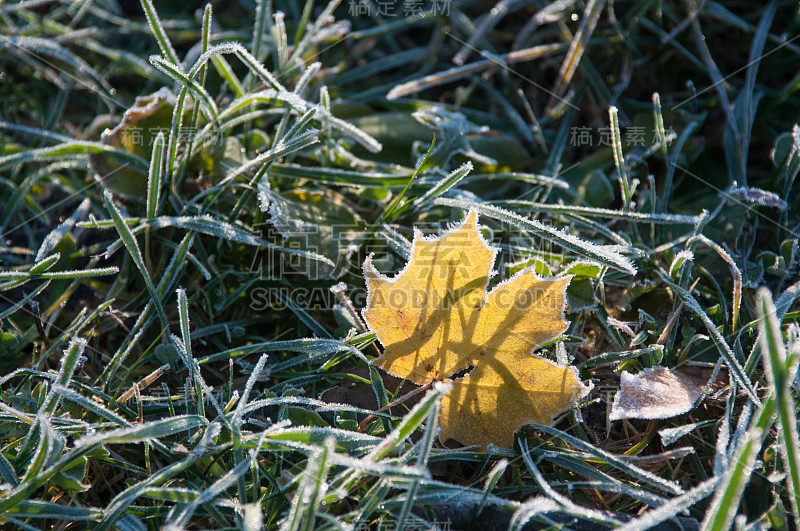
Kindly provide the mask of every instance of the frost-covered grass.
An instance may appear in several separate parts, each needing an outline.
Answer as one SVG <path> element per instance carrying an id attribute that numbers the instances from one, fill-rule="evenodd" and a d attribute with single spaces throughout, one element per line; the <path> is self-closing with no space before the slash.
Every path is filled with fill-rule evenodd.
<path id="1" fill-rule="evenodd" d="M 31 0 L 0 5 L 0 525 L 22 529 L 383 528 L 484 528 L 589 524 L 641 529 L 664 522 L 713 529 L 797 526 L 800 485 L 797 364 L 800 353 L 800 201 L 793 187 L 800 165 L 798 14 L 792 2 L 743 3 L 648 1 L 429 1 L 341 3 L 245 0 L 211 7 L 199 3 Z M 543 275 L 570 274 L 567 334 L 538 353 L 554 360 L 570 359 L 595 391 L 551 426 L 531 425 L 518 432 L 514 448 L 479 452 L 436 438 L 441 385 L 398 401 L 412 390 L 368 365 L 382 348 L 360 319 L 366 292 L 360 266 L 368 254 L 384 273 L 402 270 L 409 256 L 414 227 L 431 235 L 474 208 L 488 237 L 499 249 L 497 282 L 528 266 Z M 702 394 L 689 412 L 668 418 L 608 420 L 621 372 L 637 373 L 660 364 L 702 381 Z"/>

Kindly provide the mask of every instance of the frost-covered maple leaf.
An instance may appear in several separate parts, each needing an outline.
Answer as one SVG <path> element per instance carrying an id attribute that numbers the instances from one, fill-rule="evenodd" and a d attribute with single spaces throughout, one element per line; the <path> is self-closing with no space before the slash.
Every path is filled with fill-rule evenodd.
<path id="1" fill-rule="evenodd" d="M 587 394 L 592 386 L 581 383 L 575 370 L 532 356 L 532 350 L 557 337 L 566 329 L 568 323 L 564 319 L 565 291 L 571 277 L 544 279 L 527 268 L 486 292 L 497 250 L 487 244 L 478 232 L 476 212 L 471 211 L 462 223 L 438 238 L 426 238 L 416 230 L 411 258 L 405 269 L 392 278 L 379 274 L 368 257 L 364 265 L 369 297 L 363 316 L 385 348 L 385 354 L 374 363 L 388 372 L 420 384 L 447 379 L 472 365 L 475 369 L 463 378 L 454 380 L 450 394 L 443 399 L 440 421 L 442 441 L 451 436 L 465 444 L 484 447 L 490 443 L 510 448 L 513 444 L 513 434 L 522 425 L 532 422 L 550 424 L 553 417 Z"/>

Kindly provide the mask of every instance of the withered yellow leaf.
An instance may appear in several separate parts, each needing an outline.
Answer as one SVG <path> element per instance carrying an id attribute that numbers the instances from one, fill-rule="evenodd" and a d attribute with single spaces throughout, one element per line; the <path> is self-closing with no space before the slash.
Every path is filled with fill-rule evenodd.
<path id="1" fill-rule="evenodd" d="M 477 229 L 477 212 L 471 211 L 462 223 L 439 238 L 426 238 L 416 229 L 411 259 L 406 268 L 393 278 L 379 274 L 368 257 L 364 265 L 369 297 L 363 316 L 385 348 L 384 355 L 373 362 L 388 372 L 421 384 L 449 378 L 473 364 L 474 370 L 464 378 L 454 381 L 451 393 L 442 400 L 441 440 L 452 437 L 466 444 L 484 447 L 489 443 L 511 448 L 514 433 L 521 425 L 531 422 L 550 424 L 554 416 L 592 389 L 580 382 L 575 371 L 532 356 L 532 350 L 563 333 L 568 324 L 564 319 L 564 293 L 571 277 L 542 279 L 529 269 L 523 270 L 488 293 L 486 289 L 492 270 L 497 250 L 488 246 Z"/>

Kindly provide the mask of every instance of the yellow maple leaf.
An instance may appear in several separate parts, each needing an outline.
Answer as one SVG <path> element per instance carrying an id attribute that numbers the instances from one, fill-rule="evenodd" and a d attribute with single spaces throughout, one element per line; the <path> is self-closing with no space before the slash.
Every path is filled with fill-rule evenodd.
<path id="1" fill-rule="evenodd" d="M 369 299 L 362 315 L 385 348 L 384 355 L 374 361 L 377 366 L 395 375 L 421 384 L 449 378 L 473 364 L 474 370 L 462 379 L 454 380 L 450 394 L 443 399 L 440 420 L 442 441 L 451 436 L 467 445 L 485 446 L 490 443 L 509 448 L 513 445 L 513 434 L 521 425 L 532 422 L 550 424 L 553 417 L 587 394 L 591 387 L 581 383 L 575 371 L 532 356 L 532 350 L 563 333 L 568 324 L 563 317 L 565 303 L 564 294 L 571 277 L 543 279 L 529 269 L 523 270 L 487 293 L 486 289 L 497 251 L 485 243 L 478 230 L 476 212 L 471 211 L 461 224 L 438 238 L 426 238 L 416 229 L 411 259 L 405 269 L 392 278 L 379 274 L 368 257 L 364 265 Z"/>

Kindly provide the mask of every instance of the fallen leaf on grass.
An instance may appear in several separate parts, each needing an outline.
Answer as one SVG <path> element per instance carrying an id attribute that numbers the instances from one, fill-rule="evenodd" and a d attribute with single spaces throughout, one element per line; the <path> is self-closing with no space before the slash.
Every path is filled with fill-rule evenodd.
<path id="1" fill-rule="evenodd" d="M 488 246 L 478 231 L 476 212 L 472 211 L 461 224 L 438 238 L 426 238 L 416 230 L 411 258 L 405 269 L 392 279 L 377 272 L 369 256 L 364 265 L 369 297 L 363 316 L 385 348 L 385 354 L 374 363 L 389 373 L 421 384 L 453 378 L 456 373 L 474 366 L 474 370 L 462 379 L 454 379 L 451 393 L 443 398 L 440 420 L 442 440 L 452 437 L 467 445 L 485 447 L 490 443 L 509 448 L 513 447 L 513 434 L 521 426 L 531 422 L 550 424 L 553 417 L 587 394 L 592 387 L 580 382 L 574 369 L 561 367 L 551 361 L 531 356 L 532 350 L 559 336 L 569 324 L 564 319 L 565 291 L 571 277 L 543 279 L 527 268 L 498 285 L 490 293 L 486 291 L 497 250 Z"/>
<path id="2" fill-rule="evenodd" d="M 149 162 L 154 140 L 159 132 L 164 132 L 165 136 L 169 134 L 175 100 L 175 96 L 166 87 L 160 90 L 147 96 L 137 97 L 133 106 L 127 110 L 119 124 L 111 130 L 107 129 L 102 133 L 101 142 L 106 145 L 123 150 L 138 156 Z M 147 174 L 128 164 L 123 163 L 104 153 L 90 155 L 89 159 L 91 167 L 105 185 L 113 190 L 116 194 L 141 197 L 147 185 Z M 190 110 L 187 105 L 185 112 L 188 116 Z"/>
<path id="3" fill-rule="evenodd" d="M 663 419 L 677 416 L 689 411 L 701 395 L 705 382 L 700 378 L 680 370 L 666 368 L 662 366 L 656 366 L 636 374 L 623 372 L 621 376 L 621 387 L 614 399 L 609 419 L 616 420 L 627 418 L 652 419 Z"/>

